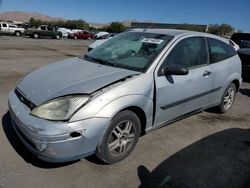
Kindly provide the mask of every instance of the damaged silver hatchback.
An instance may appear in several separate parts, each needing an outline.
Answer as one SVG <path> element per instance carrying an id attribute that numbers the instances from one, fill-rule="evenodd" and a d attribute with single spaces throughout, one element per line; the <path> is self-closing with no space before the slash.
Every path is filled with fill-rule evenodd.
<path id="1" fill-rule="evenodd" d="M 235 96 L 241 84 L 241 64 L 240 59 L 228 40 L 210 34 L 178 30 L 154 29 L 135 29 L 121 34 L 109 40 L 87 54 L 83 56 L 66 60 L 46 66 L 27 75 L 18 82 L 16 87 L 9 95 L 9 109 L 12 119 L 14 128 L 24 145 L 34 154 L 43 160 L 53 162 L 63 162 L 78 159 L 95 153 L 100 159 L 109 164 L 117 162 L 128 156 L 134 149 L 140 135 L 208 108 L 215 107 L 223 113 L 229 110 L 234 102 Z"/>

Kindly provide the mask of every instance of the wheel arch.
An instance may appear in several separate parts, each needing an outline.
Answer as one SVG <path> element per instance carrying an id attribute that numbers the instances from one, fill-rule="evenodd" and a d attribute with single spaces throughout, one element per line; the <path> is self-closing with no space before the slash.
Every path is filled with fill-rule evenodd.
<path id="1" fill-rule="evenodd" d="M 147 120 L 146 115 L 143 109 L 137 106 L 131 106 L 127 107 L 119 111 L 118 113 L 122 111 L 128 110 L 131 111 L 137 115 L 140 121 L 141 125 L 141 135 L 145 135 L 146 134 L 146 130 Z"/>
<path id="2" fill-rule="evenodd" d="M 238 92 L 240 88 L 242 81 L 241 75 L 238 73 L 234 73 L 230 75 L 224 83 L 222 87 L 223 88 L 222 91 L 224 91 L 220 94 L 224 95 L 223 94 L 227 87 L 232 83 L 234 83 L 236 87 L 236 91 Z"/>
<path id="3" fill-rule="evenodd" d="M 240 81 L 236 79 L 235 79 L 231 82 L 234 84 L 235 84 L 236 88 L 237 93 L 238 92 L 240 88 Z"/>
<path id="4" fill-rule="evenodd" d="M 15 30 L 14 33 L 20 33 L 21 35 L 21 31 L 17 30 Z"/>
<path id="5" fill-rule="evenodd" d="M 149 98 L 142 95 L 129 95 L 117 99 L 109 103 L 95 114 L 95 117 L 101 117 L 112 118 L 117 114 L 122 111 L 127 110 L 129 110 L 133 112 L 137 115 L 140 120 L 141 126 L 141 131 L 142 135 L 145 134 L 146 130 L 151 127 L 152 127 L 153 107 L 153 103 L 152 99 Z"/>

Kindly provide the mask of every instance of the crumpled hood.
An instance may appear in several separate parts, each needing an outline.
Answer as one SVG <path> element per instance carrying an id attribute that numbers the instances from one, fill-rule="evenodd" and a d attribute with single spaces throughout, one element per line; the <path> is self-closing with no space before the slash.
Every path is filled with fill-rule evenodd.
<path id="1" fill-rule="evenodd" d="M 66 95 L 75 94 L 89 94 L 111 83 L 131 75 L 138 74 L 138 72 L 129 70 L 102 65 L 86 61 L 79 58 L 72 58 L 55 63 L 44 67 L 33 72 L 29 74 L 25 77 L 18 83 L 17 87 L 25 96 L 29 100 L 37 106 L 44 102 L 57 97 Z"/>

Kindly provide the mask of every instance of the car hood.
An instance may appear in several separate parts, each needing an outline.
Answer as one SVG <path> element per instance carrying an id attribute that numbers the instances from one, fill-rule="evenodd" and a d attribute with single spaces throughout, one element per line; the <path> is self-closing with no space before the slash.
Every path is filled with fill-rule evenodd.
<path id="1" fill-rule="evenodd" d="M 82 59 L 78 58 L 74 58 L 62 61 L 46 66 L 31 73 L 24 77 L 17 85 L 18 90 L 29 100 L 37 106 L 51 99 L 56 98 L 62 96 L 73 94 L 90 94 L 99 89 L 119 80 L 132 75 L 139 74 L 139 72 L 118 68 L 98 64 L 86 61 Z"/>
<path id="2" fill-rule="evenodd" d="M 89 45 L 88 47 L 93 49 L 97 47 L 98 46 L 99 46 L 108 40 L 110 39 L 99 39 L 101 40 L 97 40 Z"/>

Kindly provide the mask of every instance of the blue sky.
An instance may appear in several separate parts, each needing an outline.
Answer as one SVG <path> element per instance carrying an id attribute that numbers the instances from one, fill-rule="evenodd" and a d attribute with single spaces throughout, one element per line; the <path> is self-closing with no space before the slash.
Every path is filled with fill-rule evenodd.
<path id="1" fill-rule="evenodd" d="M 204 24 L 227 23 L 233 26 L 237 29 L 241 29 L 245 32 L 250 32 L 250 0 L 189 0 L 152 0 L 148 1 L 144 0 L 128 0 L 124 1 L 112 0 L 94 0 L 90 1 L 78 0 L 0 0 L 0 12 L 19 10 L 18 11 L 38 12 L 55 17 L 62 17 L 68 19 L 83 19 L 89 22 L 104 22 L 128 20 L 149 21 L 172 23 L 183 23 Z"/>

